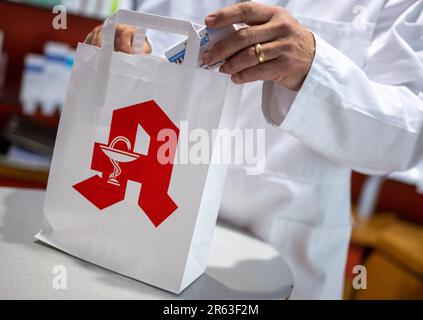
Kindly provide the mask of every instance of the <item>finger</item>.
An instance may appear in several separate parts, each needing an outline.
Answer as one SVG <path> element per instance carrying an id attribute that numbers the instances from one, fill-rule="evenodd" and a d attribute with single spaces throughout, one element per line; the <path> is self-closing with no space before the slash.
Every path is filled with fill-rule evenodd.
<path id="1" fill-rule="evenodd" d="M 235 74 L 259 64 L 259 61 L 256 52 L 255 46 L 250 46 L 233 56 L 226 60 L 220 69 L 221 72 L 228 74 Z M 279 57 L 282 52 L 289 49 L 289 42 L 276 41 L 263 44 L 262 43 L 262 47 L 265 59 L 266 62 L 270 61 Z"/>
<path id="2" fill-rule="evenodd" d="M 89 44 L 91 44 L 93 37 L 94 39 L 95 33 L 96 32 L 90 32 L 87 36 L 85 40 L 84 39 L 84 43 Z"/>
<path id="3" fill-rule="evenodd" d="M 95 43 L 97 43 L 97 39 L 96 39 L 98 34 L 97 30 L 95 33 L 94 31 L 94 35 L 91 41 L 91 45 L 95 46 L 99 46 Z"/>
<path id="4" fill-rule="evenodd" d="M 148 38 L 146 37 L 144 42 L 144 46 L 143 50 L 145 54 L 151 54 L 152 52 L 152 48 Z"/>
<path id="5" fill-rule="evenodd" d="M 118 26 L 118 27 L 116 31 L 115 44 L 115 50 L 118 51 L 130 54 L 134 53 L 133 52 L 133 48 L 132 46 L 134 34 L 134 30 L 133 28 L 122 25 Z"/>
<path id="6" fill-rule="evenodd" d="M 100 30 L 98 30 L 95 35 L 93 39 L 92 40 L 92 45 L 99 47 L 103 46 L 102 45 L 102 31 Z"/>
<path id="7" fill-rule="evenodd" d="M 94 37 L 99 30 L 102 30 L 102 25 L 99 25 L 96 27 L 89 33 L 84 42 L 88 44 L 92 44 L 92 41 Z"/>
<path id="8" fill-rule="evenodd" d="M 205 63 L 210 65 L 223 60 L 233 55 L 243 49 L 258 43 L 264 43 L 272 40 L 276 38 L 280 32 L 279 24 L 275 23 L 269 23 L 261 25 L 245 28 L 233 33 L 226 38 L 217 43 L 209 50 L 204 53 L 203 60 Z"/>
<path id="9" fill-rule="evenodd" d="M 268 6 L 261 4 L 249 2 L 245 2 L 226 7 L 219 10 L 207 16 L 205 21 L 207 26 L 213 28 L 222 28 L 234 24 L 239 23 L 254 24 L 267 22 L 273 16 L 274 10 L 271 6 Z"/>
<path id="10" fill-rule="evenodd" d="M 284 78 L 284 73 L 281 69 L 279 61 L 275 59 L 266 63 L 257 65 L 253 67 L 249 68 L 237 73 L 232 76 L 232 81 L 237 84 L 242 84 L 257 81 L 264 81 L 273 80 L 277 78 Z"/>

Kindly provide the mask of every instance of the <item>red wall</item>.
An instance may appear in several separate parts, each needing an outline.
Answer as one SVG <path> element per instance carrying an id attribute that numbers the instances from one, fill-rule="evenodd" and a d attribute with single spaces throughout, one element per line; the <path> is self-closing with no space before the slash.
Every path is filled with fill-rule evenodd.
<path id="1" fill-rule="evenodd" d="M 423 224 L 423 195 L 416 192 L 416 188 L 413 186 L 390 180 L 386 180 L 383 184 L 381 190 L 377 204 L 377 212 L 395 212 L 402 218 L 406 220 L 420 224 Z M 352 196 L 353 202 L 357 201 L 363 184 L 366 178 L 364 175 L 354 173 L 352 180 Z"/>
<path id="2" fill-rule="evenodd" d="M 93 28 L 102 22 L 94 19 L 89 19 L 68 14 L 67 21 L 68 30 L 55 30 L 52 26 L 52 22 L 55 15 L 49 10 L 28 5 L 14 3 L 0 0 L 0 29 L 4 32 L 5 36 L 3 50 L 8 54 L 9 58 L 6 80 L 6 86 L 2 96 L 2 101 L 16 102 L 18 96 L 23 65 L 23 59 L 27 53 L 42 53 L 44 43 L 49 40 L 54 41 L 65 42 L 76 48 L 78 42 L 83 41 L 86 36 Z"/>

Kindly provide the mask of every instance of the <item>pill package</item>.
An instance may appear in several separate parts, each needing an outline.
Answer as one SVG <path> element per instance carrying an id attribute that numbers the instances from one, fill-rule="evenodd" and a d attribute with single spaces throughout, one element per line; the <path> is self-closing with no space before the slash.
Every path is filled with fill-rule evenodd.
<path id="1" fill-rule="evenodd" d="M 203 63 L 202 58 L 204 52 L 212 47 L 216 43 L 220 41 L 241 28 L 237 25 L 232 25 L 225 28 L 215 29 L 211 29 L 205 26 L 200 28 L 198 31 L 200 38 L 200 52 L 199 56 L 198 67 L 207 70 L 214 70 L 220 67 L 224 62 L 223 60 L 212 65 L 210 65 Z M 165 54 L 166 57 L 170 62 L 180 64 L 184 61 L 187 45 L 187 39 L 173 46 L 166 51 Z"/>

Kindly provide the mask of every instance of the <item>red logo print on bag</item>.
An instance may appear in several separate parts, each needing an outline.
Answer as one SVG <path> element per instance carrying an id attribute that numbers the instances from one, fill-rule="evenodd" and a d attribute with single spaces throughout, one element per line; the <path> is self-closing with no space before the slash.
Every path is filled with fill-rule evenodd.
<path id="1" fill-rule="evenodd" d="M 159 132 L 164 129 L 169 129 L 175 132 L 176 137 L 179 137 L 179 130 L 156 103 L 154 100 L 146 102 L 116 110 L 113 113 L 108 144 L 95 143 L 93 153 L 91 169 L 102 173 L 77 184 L 72 187 L 99 209 L 103 210 L 124 200 L 126 191 L 127 182 L 131 180 L 142 184 L 138 200 L 138 204 L 156 227 L 165 221 L 178 207 L 168 194 L 168 190 L 173 168 L 173 161 L 176 151 L 177 144 L 169 146 L 169 142 L 157 140 Z M 141 126 L 150 138 L 150 142 L 147 155 L 139 154 L 134 151 L 138 127 Z M 160 148 L 165 142 L 170 153 L 168 164 L 161 164 L 157 155 Z"/>

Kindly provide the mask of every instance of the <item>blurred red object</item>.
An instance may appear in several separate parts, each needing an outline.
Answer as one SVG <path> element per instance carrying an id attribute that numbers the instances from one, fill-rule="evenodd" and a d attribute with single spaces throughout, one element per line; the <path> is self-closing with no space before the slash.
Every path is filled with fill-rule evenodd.
<path id="1" fill-rule="evenodd" d="M 377 203 L 376 210 L 378 212 L 394 212 L 402 219 L 419 224 L 423 224 L 423 195 L 418 193 L 415 186 L 409 185 L 391 180 L 385 180 L 382 186 Z M 352 179 L 352 197 L 353 203 L 357 203 L 362 187 L 366 177 L 365 175 L 354 173 Z"/>

